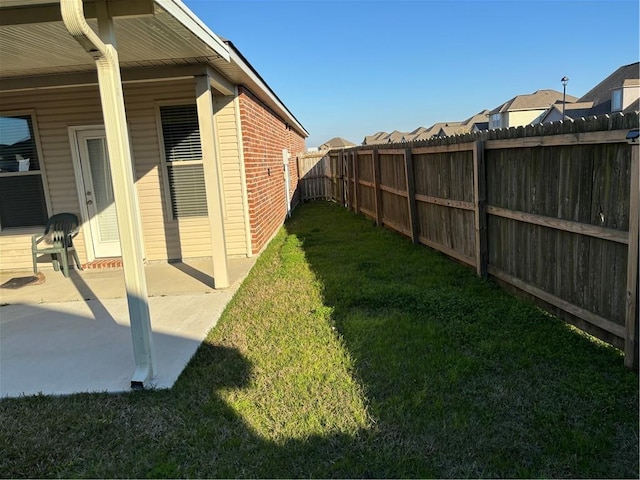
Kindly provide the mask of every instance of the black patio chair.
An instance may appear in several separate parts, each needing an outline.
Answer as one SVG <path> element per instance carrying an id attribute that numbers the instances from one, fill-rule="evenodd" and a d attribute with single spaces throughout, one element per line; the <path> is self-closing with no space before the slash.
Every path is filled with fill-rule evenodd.
<path id="1" fill-rule="evenodd" d="M 59 271 L 61 263 L 64 277 L 69 277 L 69 253 L 71 253 L 78 269 L 82 269 L 77 253 L 73 244 L 73 239 L 78 233 L 79 222 L 78 218 L 75 214 L 67 213 L 60 213 L 49 218 L 43 234 L 36 234 L 32 236 L 32 252 L 34 275 L 38 273 L 37 264 L 37 256 L 40 254 L 50 254 L 52 259 L 53 266 L 55 271 Z"/>

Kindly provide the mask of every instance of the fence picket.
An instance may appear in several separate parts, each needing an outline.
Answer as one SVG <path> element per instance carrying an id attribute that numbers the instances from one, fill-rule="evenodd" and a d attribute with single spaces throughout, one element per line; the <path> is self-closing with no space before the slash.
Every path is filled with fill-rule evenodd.
<path id="1" fill-rule="evenodd" d="M 625 339 L 625 365 L 630 368 L 638 368 L 638 326 L 639 320 L 638 299 L 639 242 L 640 192 L 640 145 L 636 144 L 631 147 L 631 176 L 629 218 L 629 242 L 627 264 L 627 282 L 626 287 L 625 322 L 626 326 Z"/>

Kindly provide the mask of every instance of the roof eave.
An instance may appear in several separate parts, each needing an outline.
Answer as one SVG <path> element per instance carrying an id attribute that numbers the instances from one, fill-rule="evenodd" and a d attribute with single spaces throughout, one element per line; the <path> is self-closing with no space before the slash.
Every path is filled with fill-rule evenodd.
<path id="1" fill-rule="evenodd" d="M 236 64 L 261 90 L 271 102 L 275 110 L 287 119 L 292 127 L 305 138 L 310 135 L 307 131 L 273 91 L 231 41 L 221 39 L 202 22 L 179 0 L 154 0 L 157 4 L 179 21 L 195 35 L 204 42 L 225 60 Z"/>
<path id="2" fill-rule="evenodd" d="M 154 0 L 154 2 L 179 21 L 195 35 L 224 59 L 230 62 L 230 56 L 229 49 L 222 39 L 213 32 L 201 21 L 179 0 Z"/>
<path id="3" fill-rule="evenodd" d="M 231 41 L 226 40 L 225 42 L 229 49 L 230 61 L 239 67 L 249 80 L 260 88 L 271 104 L 270 106 L 278 113 L 287 119 L 295 130 L 305 138 L 310 135 L 307 131 L 273 91 L 259 74 Z"/>

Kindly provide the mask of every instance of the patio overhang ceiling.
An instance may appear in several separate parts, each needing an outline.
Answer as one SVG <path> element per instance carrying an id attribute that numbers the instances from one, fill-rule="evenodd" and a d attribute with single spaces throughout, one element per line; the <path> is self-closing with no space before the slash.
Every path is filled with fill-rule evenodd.
<path id="1" fill-rule="evenodd" d="M 178 0 L 106 0 L 106 5 L 114 23 L 123 82 L 129 82 L 190 77 L 208 72 L 214 80 L 213 88 L 226 95 L 233 94 L 234 85 L 245 85 L 266 104 L 285 119 L 300 134 L 306 137 L 308 133 L 259 75 L 233 46 L 216 35 Z M 59 0 L 0 0 L 0 92 L 97 84 L 96 66 L 93 60 L 69 34 L 62 21 Z M 96 0 L 84 0 L 84 12 L 90 27 L 97 32 Z"/>

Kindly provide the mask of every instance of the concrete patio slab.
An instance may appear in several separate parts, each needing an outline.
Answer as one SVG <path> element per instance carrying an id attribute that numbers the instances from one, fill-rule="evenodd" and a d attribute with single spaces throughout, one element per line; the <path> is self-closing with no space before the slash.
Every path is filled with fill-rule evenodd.
<path id="1" fill-rule="evenodd" d="M 46 281 L 43 285 L 26 286 L 16 290 L 0 289 L 0 394 L 0 398 L 39 394 L 62 395 L 83 392 L 117 392 L 128 391 L 134 363 L 128 312 L 121 269 L 105 271 L 74 272 L 69 279 L 52 270 L 45 271 Z M 156 351 L 156 375 L 152 381 L 152 388 L 170 388 L 222 313 L 255 262 L 256 257 L 249 259 L 229 260 L 232 286 L 224 290 L 213 290 L 207 262 L 176 265 L 171 263 L 145 266 L 149 289 L 149 301 L 153 334 Z M 13 272 L 12 277 L 29 275 L 29 272 Z M 5 275 L 0 278 L 1 284 L 7 280 Z"/>

